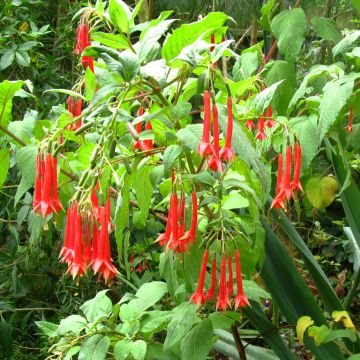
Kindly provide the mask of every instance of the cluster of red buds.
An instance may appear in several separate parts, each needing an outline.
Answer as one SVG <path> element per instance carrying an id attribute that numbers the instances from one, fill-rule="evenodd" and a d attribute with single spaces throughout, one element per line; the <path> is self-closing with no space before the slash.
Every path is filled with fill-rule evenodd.
<path id="1" fill-rule="evenodd" d="M 235 156 L 231 143 L 232 143 L 233 122 L 232 107 L 232 101 L 231 97 L 227 97 L 227 107 L 228 119 L 225 145 L 220 151 L 219 136 L 219 129 L 218 110 L 216 104 L 211 107 L 211 97 L 209 91 L 205 90 L 204 93 L 204 119 L 202 139 L 197 149 L 197 153 L 203 158 L 208 157 L 208 167 L 214 171 L 223 172 L 222 158 L 226 162 L 230 162 Z M 210 139 L 211 116 L 212 114 L 213 126 L 213 144 L 211 144 Z"/>
<path id="2" fill-rule="evenodd" d="M 113 264 L 111 258 L 109 233 L 111 229 L 110 210 L 110 199 L 107 200 L 105 206 L 101 206 L 94 190 L 91 195 L 92 211 L 81 212 L 76 201 L 69 207 L 67 213 L 65 234 L 63 247 L 60 252 L 61 262 L 67 263 L 69 272 L 73 278 L 83 276 L 91 265 L 94 274 L 99 274 L 99 279 L 102 275 L 106 282 L 115 277 L 117 270 Z"/>
<path id="3" fill-rule="evenodd" d="M 36 169 L 35 188 L 33 202 L 33 211 L 38 213 L 44 217 L 53 213 L 57 213 L 62 209 L 62 205 L 58 197 L 57 161 L 57 157 L 53 157 L 49 152 L 44 156 L 43 152 L 38 152 L 36 159 Z"/>
<path id="4" fill-rule="evenodd" d="M 192 215 L 190 227 L 188 231 L 185 231 L 186 227 L 185 220 L 185 193 L 182 188 L 180 202 L 176 191 L 175 178 L 174 173 L 172 174 L 173 186 L 170 198 L 170 204 L 165 232 L 159 235 L 155 242 L 159 242 L 160 245 L 169 249 L 177 253 L 182 253 L 187 251 L 189 245 L 196 242 L 196 236 L 198 213 L 198 208 L 196 192 L 192 192 L 191 199 L 192 197 Z"/>
<path id="5" fill-rule="evenodd" d="M 79 99 L 75 101 L 72 97 L 68 97 L 67 101 L 67 106 L 68 110 L 72 115 L 73 117 L 77 117 L 81 115 L 82 111 L 82 101 L 83 100 Z M 71 124 L 66 127 L 67 130 L 72 130 L 76 131 L 78 129 L 82 126 L 82 122 L 80 118 L 75 124 Z"/>
<path id="6" fill-rule="evenodd" d="M 351 133 L 353 129 L 352 125 L 353 121 L 353 112 L 352 105 L 350 102 L 349 113 L 348 123 L 347 126 L 345 128 L 347 132 Z"/>
<path id="7" fill-rule="evenodd" d="M 145 151 L 153 149 L 153 140 L 149 139 L 144 139 L 146 140 L 135 140 L 134 143 L 134 148 L 137 149 L 141 149 L 141 151 Z M 139 135 L 142 131 L 142 122 L 140 122 L 136 124 L 136 131 Z M 145 130 L 152 130 L 152 126 L 150 120 L 145 124 Z M 138 116 L 142 116 L 144 114 L 144 110 L 143 106 L 140 106 L 138 110 Z"/>
<path id="8" fill-rule="evenodd" d="M 218 290 L 218 296 L 215 309 L 223 311 L 232 306 L 232 297 L 234 293 L 233 278 L 233 257 L 227 258 L 223 255 L 221 262 L 220 276 Z M 202 303 L 211 301 L 215 296 L 217 285 L 217 265 L 215 255 L 212 262 L 211 277 L 211 285 L 205 294 L 204 292 L 204 288 L 209 252 L 207 248 L 204 252 L 197 288 L 191 299 L 199 308 Z M 240 255 L 239 250 L 236 249 L 234 254 L 235 260 L 236 276 L 237 292 L 233 300 L 235 311 L 238 307 L 251 306 L 243 289 Z"/>
<path id="9" fill-rule="evenodd" d="M 273 113 L 271 105 L 269 107 L 263 115 L 263 117 L 260 117 L 257 122 L 257 127 L 258 131 L 255 136 L 255 138 L 259 140 L 263 140 L 267 138 L 267 136 L 265 132 L 265 127 L 271 128 L 275 125 L 275 121 L 272 119 Z M 254 121 L 250 119 L 250 120 L 246 121 L 245 126 L 251 131 L 255 130 L 255 126 Z"/>
<path id="10" fill-rule="evenodd" d="M 294 166 L 293 179 L 291 180 L 292 169 L 293 161 L 293 148 L 289 145 L 286 147 L 285 168 L 283 172 L 283 156 L 281 152 L 278 156 L 278 166 L 277 181 L 275 197 L 272 203 L 271 207 L 277 208 L 277 209 L 281 208 L 286 209 L 286 203 L 299 191 L 303 191 L 302 186 L 300 180 L 301 166 L 302 154 L 302 150 L 301 145 L 295 142 L 294 147 L 294 153 L 295 161 Z"/>
<path id="11" fill-rule="evenodd" d="M 91 45 L 91 39 L 88 26 L 84 23 L 81 23 L 77 29 L 76 34 L 76 43 L 74 53 L 77 55 L 81 55 L 85 48 Z M 93 58 L 90 56 L 82 56 L 81 58 L 81 62 L 84 69 L 85 71 L 88 66 L 93 73 L 94 73 L 94 67 Z"/>
<path id="12" fill-rule="evenodd" d="M 133 266 L 135 259 L 135 257 L 133 253 L 130 256 L 129 262 L 130 266 L 130 270 L 133 272 L 140 272 L 144 271 L 149 268 L 148 267 L 147 261 L 145 257 L 143 257 L 143 260 L 138 262 L 136 266 L 137 267 Z"/>

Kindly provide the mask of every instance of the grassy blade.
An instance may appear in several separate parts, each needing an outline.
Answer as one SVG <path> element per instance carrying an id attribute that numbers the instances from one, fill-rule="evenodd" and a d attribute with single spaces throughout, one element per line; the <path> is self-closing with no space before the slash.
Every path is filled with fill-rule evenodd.
<path id="1" fill-rule="evenodd" d="M 260 274 L 265 283 L 289 324 L 295 326 L 298 318 L 305 315 L 309 316 L 314 320 L 316 325 L 328 325 L 326 320 L 316 300 L 310 291 L 305 281 L 300 275 L 297 270 L 285 247 L 266 222 L 262 219 L 262 223 L 266 233 L 266 240 L 265 245 L 266 259 Z M 316 346 L 312 339 L 305 336 L 304 341 L 306 346 L 319 360 L 338 359 L 344 359 L 344 355 L 336 345 L 331 343 L 324 345 Z"/>

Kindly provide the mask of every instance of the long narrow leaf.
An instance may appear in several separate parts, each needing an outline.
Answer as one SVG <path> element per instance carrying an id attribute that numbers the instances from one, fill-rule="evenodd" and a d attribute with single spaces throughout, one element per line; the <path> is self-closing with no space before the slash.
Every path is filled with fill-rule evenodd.
<path id="1" fill-rule="evenodd" d="M 305 281 L 300 275 L 295 266 L 285 247 L 263 218 L 262 223 L 266 233 L 266 240 L 265 245 L 266 259 L 260 274 L 273 297 L 279 306 L 287 321 L 291 325 L 295 326 L 299 317 L 308 315 L 314 320 L 316 325 L 328 325 L 326 320 L 316 300 L 310 291 Z M 304 341 L 307 348 L 310 349 L 317 359 L 321 360 L 336 359 L 344 359 L 344 355 L 336 345 L 331 343 L 319 346 L 316 346 L 313 340 L 305 336 Z"/>

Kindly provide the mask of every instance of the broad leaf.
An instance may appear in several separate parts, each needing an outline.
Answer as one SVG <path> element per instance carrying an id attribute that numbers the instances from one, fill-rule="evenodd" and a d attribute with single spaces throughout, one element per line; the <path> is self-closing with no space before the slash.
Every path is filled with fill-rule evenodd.
<path id="1" fill-rule="evenodd" d="M 131 16 L 131 12 L 129 17 L 129 13 L 130 11 L 128 7 L 123 1 L 119 0 L 110 0 L 109 7 L 109 12 L 111 20 L 116 28 L 122 32 L 127 33 L 129 32 L 129 19 Z"/>
<path id="2" fill-rule="evenodd" d="M 9 149 L 5 148 L 0 150 L 0 188 L 1 188 L 6 180 L 10 163 L 10 154 Z"/>
<path id="3" fill-rule="evenodd" d="M 306 17 L 304 11 L 300 8 L 296 8 L 291 10 L 285 10 L 281 12 L 272 19 L 271 24 L 271 29 L 275 37 L 278 41 L 278 47 L 281 53 L 285 56 L 285 60 L 290 62 L 294 62 L 300 50 L 306 35 Z"/>
<path id="4" fill-rule="evenodd" d="M 24 82 L 19 80 L 17 81 L 12 81 L 4 80 L 0 85 L 0 125 L 7 127 L 11 119 L 12 104 L 12 100 L 16 93 L 16 92 L 20 90 L 24 83 Z"/>
<path id="5" fill-rule="evenodd" d="M 129 49 L 130 45 L 128 40 L 124 34 L 112 34 L 100 32 L 96 32 L 91 34 L 92 40 L 97 41 L 104 45 L 112 48 L 118 50 Z"/>
<path id="6" fill-rule="evenodd" d="M 326 40 L 333 41 L 334 43 L 338 43 L 342 38 L 341 32 L 338 28 L 335 20 L 327 18 L 319 17 L 316 16 L 311 19 L 316 31 L 320 37 Z"/>
<path id="7" fill-rule="evenodd" d="M 110 344 L 110 339 L 106 336 L 100 334 L 96 334 L 86 339 L 84 343 L 81 346 L 78 359 L 81 360 L 105 360 Z"/>
<path id="8" fill-rule="evenodd" d="M 360 30 L 358 30 L 348 35 L 337 44 L 336 45 L 332 50 L 333 55 L 334 57 L 340 54 L 344 54 L 353 44 L 360 36 Z"/>

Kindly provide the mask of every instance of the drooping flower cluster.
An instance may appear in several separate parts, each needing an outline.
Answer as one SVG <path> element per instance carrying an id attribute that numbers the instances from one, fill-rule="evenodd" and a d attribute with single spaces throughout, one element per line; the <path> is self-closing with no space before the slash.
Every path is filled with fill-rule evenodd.
<path id="1" fill-rule="evenodd" d="M 286 203 L 299 191 L 303 191 L 302 186 L 300 180 L 301 166 L 302 154 L 302 150 L 301 145 L 295 142 L 294 147 L 294 154 L 291 146 L 289 144 L 286 148 L 285 163 L 285 168 L 283 171 L 283 155 L 280 153 L 278 156 L 278 166 L 277 181 L 275 197 L 272 203 L 271 207 L 277 208 L 277 209 L 281 208 L 286 209 Z M 294 165 L 293 178 L 291 181 L 291 179 L 293 165 L 293 154 L 295 159 Z"/>
<path id="2" fill-rule="evenodd" d="M 146 139 L 144 140 L 135 140 L 134 143 L 134 148 L 137 149 L 141 149 L 141 151 L 145 151 L 153 149 L 153 140 L 151 139 Z M 136 131 L 138 135 L 142 132 L 142 128 L 143 122 L 140 122 L 136 124 Z M 150 120 L 145 124 L 145 130 L 152 130 L 152 126 Z M 144 114 L 144 110 L 143 106 L 140 106 L 138 110 L 138 116 L 142 116 Z"/>
<path id="3" fill-rule="evenodd" d="M 67 107 L 68 111 L 72 114 L 73 117 L 77 117 L 81 115 L 82 111 L 82 106 L 83 104 L 81 99 L 77 99 L 76 102 L 72 97 L 68 97 L 67 101 Z M 68 130 L 73 130 L 75 131 L 82 126 L 82 122 L 80 118 L 76 123 L 68 125 L 66 128 Z"/>
<path id="4" fill-rule="evenodd" d="M 229 162 L 233 159 L 235 155 L 231 145 L 232 141 L 233 124 L 232 107 L 232 100 L 229 96 L 227 100 L 228 120 L 227 129 L 225 146 L 220 150 L 220 145 L 219 141 L 220 133 L 219 129 L 218 110 L 216 104 L 211 107 L 211 97 L 209 91 L 205 90 L 204 93 L 204 119 L 202 139 L 197 149 L 197 153 L 203 158 L 208 158 L 208 167 L 214 171 L 223 172 L 222 158 L 225 162 Z M 211 116 L 213 121 L 213 144 L 210 143 L 211 123 Z"/>
<path id="5" fill-rule="evenodd" d="M 227 258 L 224 255 L 221 260 L 220 276 L 218 290 L 218 296 L 216 304 L 216 309 L 219 310 L 224 311 L 232 306 L 232 297 L 234 293 L 233 280 L 233 257 Z M 191 299 L 199 308 L 202 303 L 210 301 L 214 298 L 217 286 L 216 276 L 217 272 L 216 261 L 215 256 L 212 263 L 211 278 L 211 285 L 205 294 L 204 292 L 204 288 L 209 252 L 207 248 L 204 252 L 197 288 Z M 235 261 L 237 292 L 233 300 L 235 311 L 238 307 L 251 306 L 243 289 L 240 255 L 239 250 L 235 249 Z"/>
<path id="6" fill-rule="evenodd" d="M 35 187 L 33 201 L 33 211 L 38 213 L 44 217 L 53 213 L 57 213 L 62 210 L 62 206 L 58 196 L 58 186 L 57 163 L 57 157 L 53 157 L 49 152 L 44 156 L 43 152 L 38 152 L 36 159 L 36 170 Z"/>
<path id="7" fill-rule="evenodd" d="M 182 253 L 188 251 L 188 246 L 196 241 L 196 235 L 198 211 L 197 199 L 196 192 L 192 192 L 191 198 L 192 200 L 192 215 L 190 227 L 188 231 L 185 231 L 186 227 L 185 220 L 185 195 L 184 191 L 181 192 L 180 203 L 178 197 L 175 187 L 173 188 L 170 199 L 170 205 L 165 232 L 159 235 L 156 241 L 160 243 L 160 245 L 169 249 L 177 253 Z"/>
<path id="8" fill-rule="evenodd" d="M 82 53 L 85 49 L 87 47 L 91 45 L 91 39 L 88 26 L 84 23 L 81 23 L 77 29 L 76 36 L 76 43 L 74 53 L 77 55 L 82 55 Z M 82 56 L 81 59 L 81 63 L 84 70 L 85 71 L 88 66 L 93 73 L 94 73 L 94 67 L 93 58 L 90 56 Z"/>
<path id="9" fill-rule="evenodd" d="M 69 272 L 74 279 L 77 276 L 83 276 L 87 271 L 90 266 L 95 274 L 99 274 L 99 279 L 102 275 L 106 282 L 115 277 L 117 270 L 113 264 L 111 259 L 110 248 L 109 231 L 111 227 L 110 212 L 110 199 L 106 202 L 105 206 L 100 206 L 95 191 L 93 191 L 91 196 L 92 204 L 92 211 L 81 212 L 76 201 L 69 207 L 67 212 L 64 244 L 60 252 L 61 262 L 67 263 Z"/>
<path id="10" fill-rule="evenodd" d="M 257 130 L 258 130 L 255 136 L 255 139 L 262 140 L 266 139 L 267 137 L 265 130 L 266 127 L 271 128 L 275 125 L 275 121 L 272 119 L 273 115 L 272 107 L 271 104 L 261 118 L 259 118 L 257 122 Z M 255 126 L 254 121 L 250 119 L 246 121 L 245 126 L 251 131 L 255 130 Z"/>

